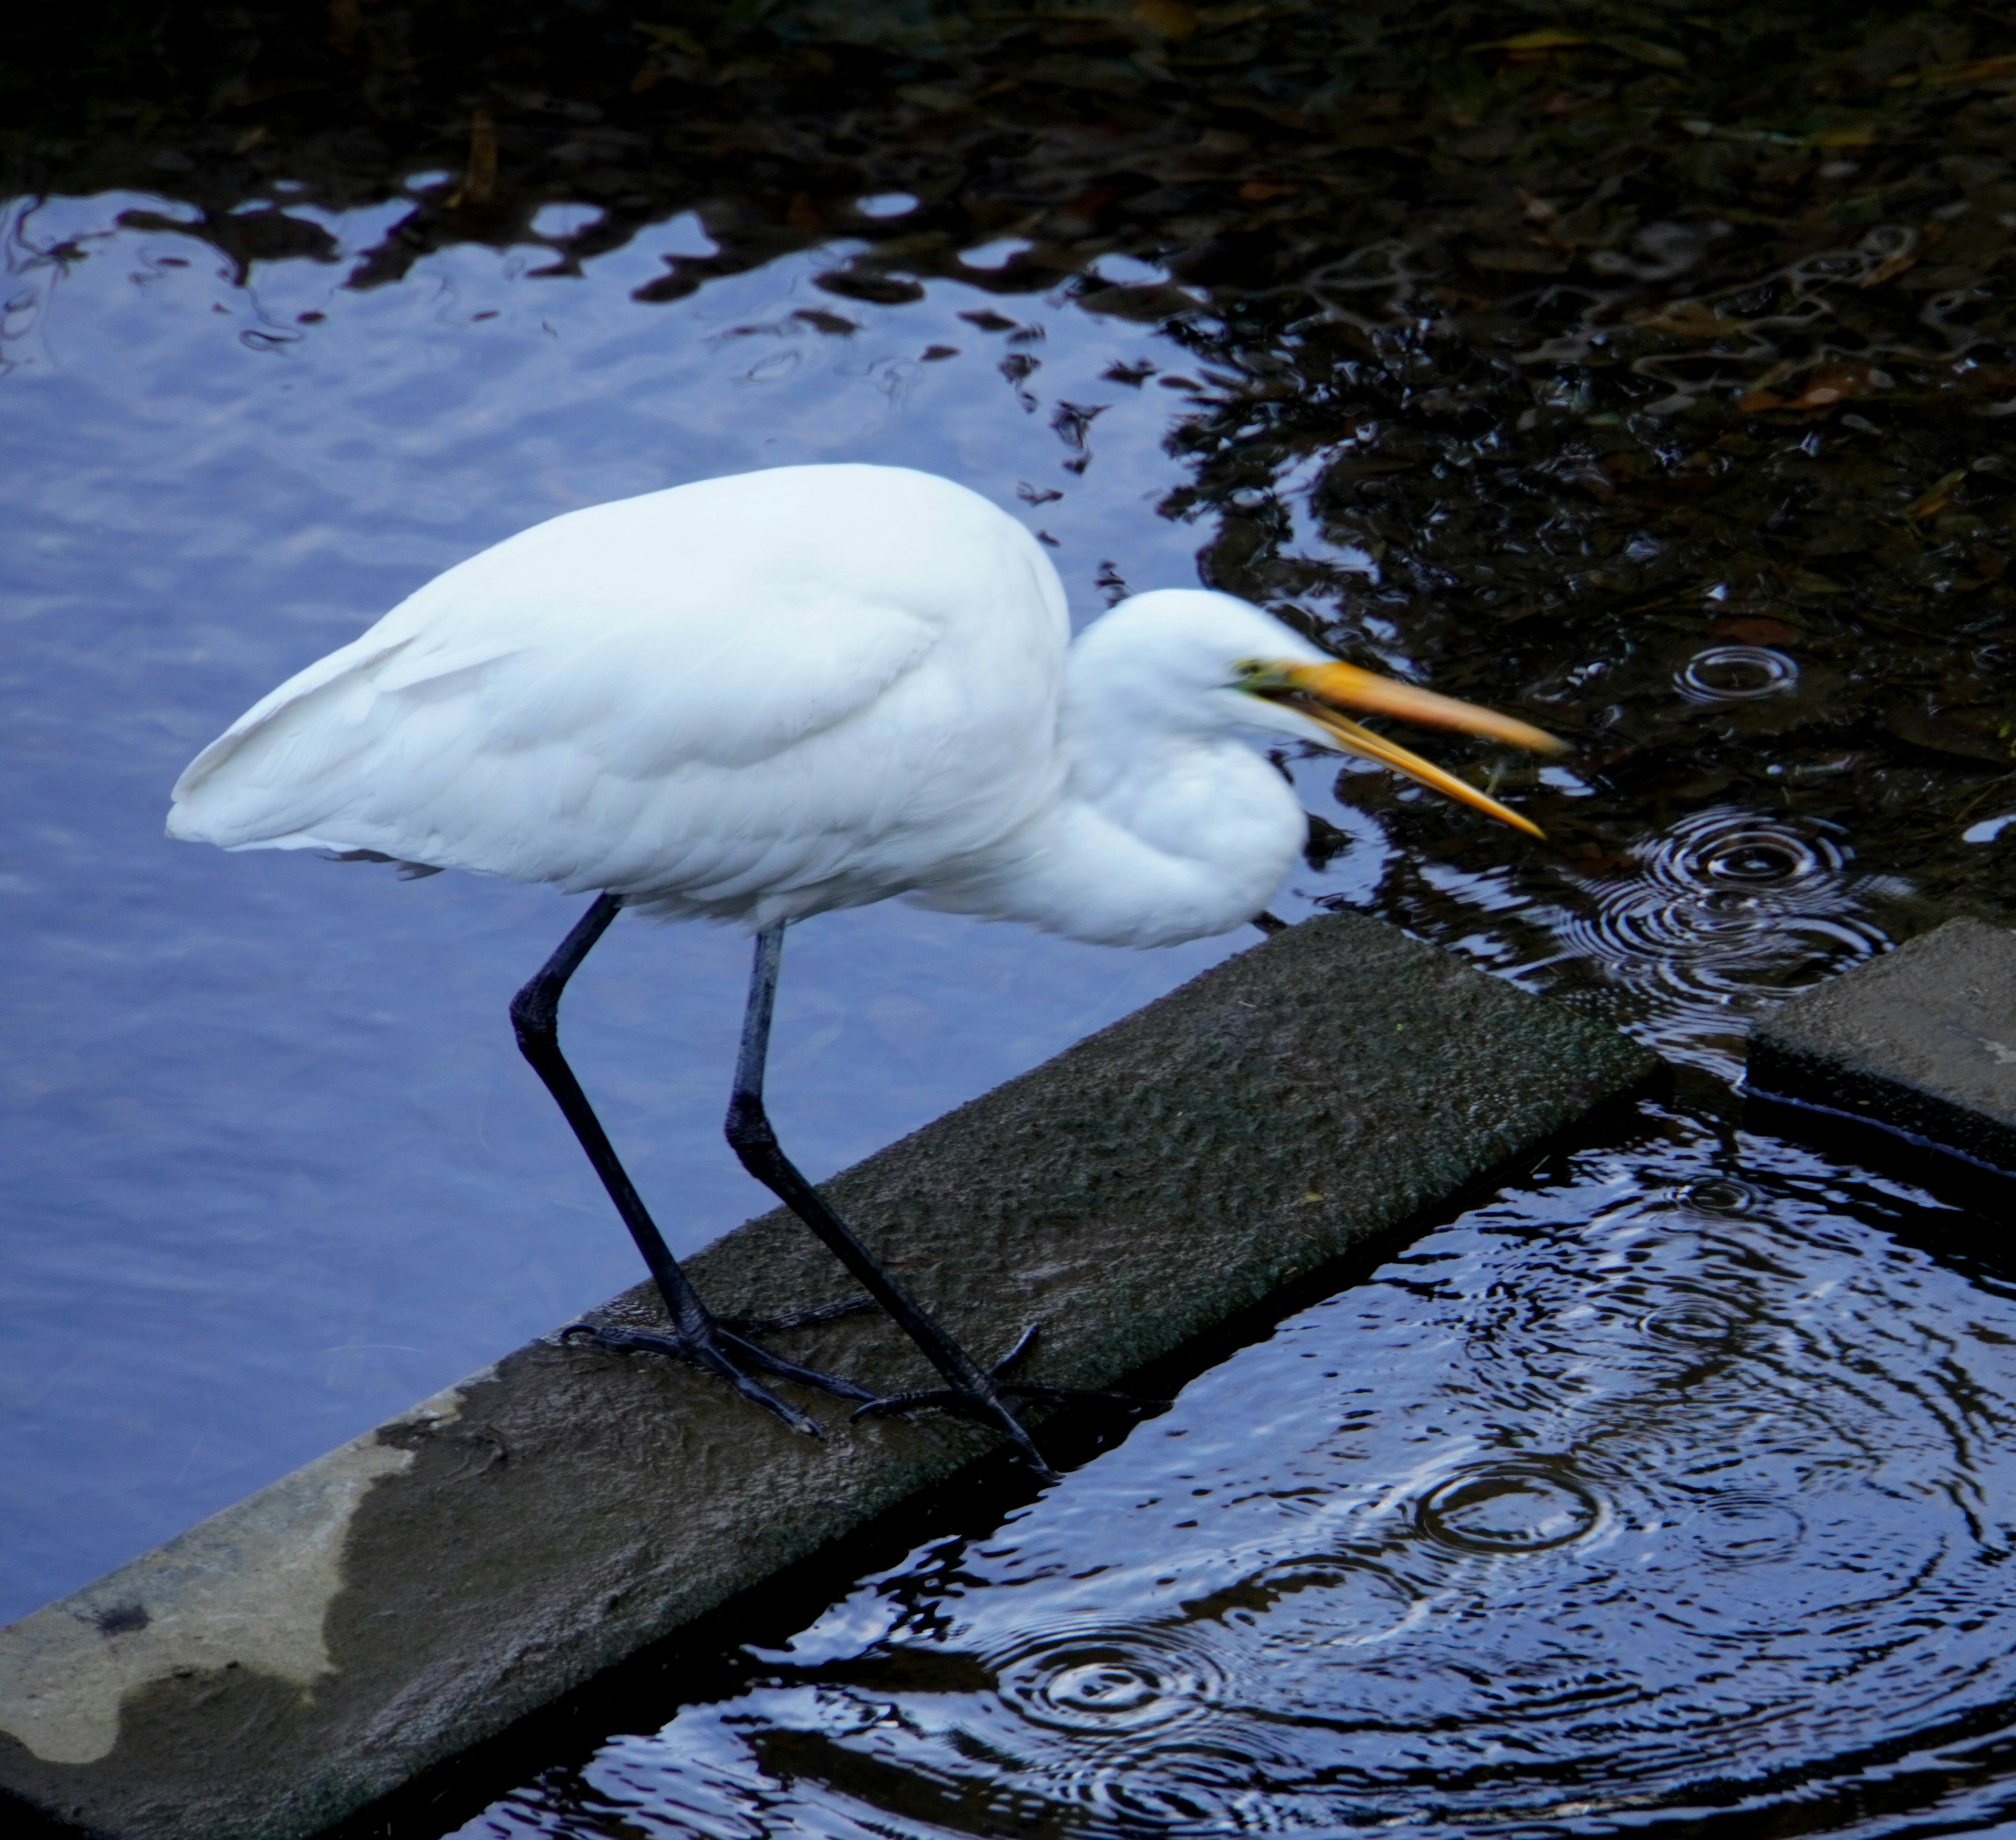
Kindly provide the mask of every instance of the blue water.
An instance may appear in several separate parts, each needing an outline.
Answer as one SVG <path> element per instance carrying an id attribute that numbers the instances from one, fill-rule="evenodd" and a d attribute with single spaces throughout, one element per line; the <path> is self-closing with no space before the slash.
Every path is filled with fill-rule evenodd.
<path id="1" fill-rule="evenodd" d="M 53 201 L 3 219 L 10 295 L 0 404 L 5 839 L 0 862 L 7 945 L 0 1010 L 9 1195 L 0 1250 L 0 1619 L 32 1609 L 634 1280 L 634 1257 L 571 1138 L 513 1047 L 503 1008 L 577 910 L 548 892 L 449 875 L 404 884 L 382 869 L 171 844 L 160 834 L 167 787 L 189 758 L 245 706 L 449 564 L 527 524 L 576 506 L 769 463 L 851 459 L 922 466 L 982 490 L 1049 535 L 1081 618 L 1102 607 L 1101 571 L 1138 586 L 1195 582 L 1194 533 L 1152 509 L 1179 474 L 1161 448 L 1168 393 L 1101 377 L 1118 361 L 1183 362 L 1150 331 L 1031 301 L 1020 344 L 959 317 L 999 304 L 955 283 L 900 309 L 836 301 L 810 283 L 831 256 L 796 257 L 670 306 L 639 307 L 629 291 L 702 233 L 685 219 L 569 278 L 531 277 L 538 251 L 457 248 L 378 292 L 344 291 L 342 266 L 272 263 L 239 286 L 216 252 L 188 237 L 117 228 L 122 210 L 174 208 L 133 195 Z M 787 954 L 771 1089 L 786 1143 L 820 1176 L 1030 1065 L 1249 942 L 1232 938 L 1151 954 L 1094 949 L 891 906 L 805 925 Z M 747 949 L 733 933 L 628 920 L 598 952 L 568 997 L 570 1044 L 676 1250 L 696 1247 L 766 1204 L 718 1136 Z M 322 221 L 350 252 L 376 240 L 398 206 Z M 1094 406 L 1089 466 L 1052 425 L 1060 401 Z M 837 336 L 794 314 L 839 310 L 860 329 Z M 1040 368 L 1004 376 L 1011 349 Z"/>

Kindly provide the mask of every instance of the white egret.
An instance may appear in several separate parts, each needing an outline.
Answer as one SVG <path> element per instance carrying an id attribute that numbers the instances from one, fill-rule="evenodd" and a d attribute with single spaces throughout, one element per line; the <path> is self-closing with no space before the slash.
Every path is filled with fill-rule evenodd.
<path id="1" fill-rule="evenodd" d="M 944 1403 L 994 1422 L 1042 1467 L 1003 1395 L 1049 1391 L 983 1369 L 934 1324 L 783 1154 L 763 1109 L 761 1082 L 783 928 L 794 920 L 893 896 L 1115 945 L 1165 945 L 1224 931 L 1259 916 L 1304 844 L 1306 817 L 1281 775 L 1240 738 L 1252 730 L 1325 745 L 1377 761 L 1537 836 L 1526 820 L 1348 718 L 1348 708 L 1465 729 L 1541 751 L 1561 745 L 1529 726 L 1344 665 L 1255 607 L 1218 592 L 1165 590 L 1128 599 L 1071 640 L 1064 588 L 1043 549 L 1014 519 L 962 486 L 909 470 L 841 465 L 790 467 L 708 481 L 570 513 L 526 531 L 447 571 L 349 643 L 280 685 L 201 752 L 175 786 L 169 835 L 236 849 L 310 848 L 397 861 L 414 873 L 457 867 L 596 896 L 586 914 L 511 1006 L 520 1046 L 566 1114 L 664 1294 L 668 1330 L 584 1329 L 605 1346 L 658 1351 L 700 1364 L 801 1431 L 817 1427 L 754 1374 L 805 1382 L 867 1405 Z M 621 909 L 735 923 L 755 933 L 758 949 L 726 1133 L 743 1163 L 812 1227 L 916 1341 L 946 1381 L 944 1390 L 890 1402 L 789 1361 L 712 1318 L 671 1256 L 558 1046 L 557 1008 L 568 978 Z"/>

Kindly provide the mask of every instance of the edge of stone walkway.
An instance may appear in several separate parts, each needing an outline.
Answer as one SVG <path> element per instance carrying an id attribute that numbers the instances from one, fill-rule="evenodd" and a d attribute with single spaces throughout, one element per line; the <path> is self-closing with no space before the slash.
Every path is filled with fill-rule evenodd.
<path id="1" fill-rule="evenodd" d="M 1849 1130 L 1874 1124 L 1913 1149 L 1941 1151 L 2000 1176 L 2016 1175 L 2016 933 L 1968 916 L 1952 920 L 1793 999 L 1759 1020 L 1748 1040 L 1747 1093 L 1818 1114 Z"/>
<path id="2" fill-rule="evenodd" d="M 687 1369 L 538 1341 L 0 1633 L 0 1795 L 110 1840 L 299 1840 L 374 1801 L 958 1469 L 991 1447 L 985 1434 L 941 1417 L 850 1424 L 829 1400 L 808 1402 L 830 1429 L 823 1444 L 797 1437 Z M 1096 1387 L 1170 1353 L 1369 1237 L 1392 1228 L 1652 1075 L 1659 1063 L 1616 1032 L 1363 916 L 1340 913 L 1291 928 L 834 1178 L 826 1192 L 970 1348 L 998 1354 L 1032 1320 L 1045 1325 L 1030 1377 Z M 801 1227 L 776 1213 L 740 1226 L 689 1262 L 701 1291 L 722 1314 L 778 1312 L 841 1294 L 844 1274 Z M 853 1316 L 792 1337 L 790 1352 L 879 1387 L 929 1382 L 918 1361 L 878 1319 Z M 652 1299 L 637 1290 L 607 1306 L 610 1319 L 653 1320 Z"/>

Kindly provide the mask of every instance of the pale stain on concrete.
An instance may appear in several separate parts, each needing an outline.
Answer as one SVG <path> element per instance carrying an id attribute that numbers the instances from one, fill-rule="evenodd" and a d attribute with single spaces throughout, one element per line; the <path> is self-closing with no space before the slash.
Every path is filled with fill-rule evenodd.
<path id="1" fill-rule="evenodd" d="M 308 1692 L 333 1669 L 324 1637 L 325 1615 L 340 1587 L 345 1536 L 355 1513 L 377 1480 L 412 1467 L 415 1450 L 387 1442 L 376 1428 L 204 1521 L 166 1545 L 9 1627 L 0 1647 L 0 1727 L 50 1763 L 89 1764 L 111 1755 L 117 1743 L 122 1705 L 128 1694 L 159 1680 L 207 1670 L 245 1669 Z M 428 1430 L 454 1422 L 477 1376 L 415 1406 L 401 1422 Z M 78 1624 L 95 1626 L 99 1640 L 80 1644 Z"/>

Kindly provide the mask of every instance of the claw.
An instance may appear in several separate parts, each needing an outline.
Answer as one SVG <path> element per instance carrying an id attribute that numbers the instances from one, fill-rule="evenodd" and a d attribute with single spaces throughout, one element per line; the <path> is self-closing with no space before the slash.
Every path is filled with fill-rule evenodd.
<path id="1" fill-rule="evenodd" d="M 993 1366 L 991 1375 L 997 1392 L 1040 1397 L 1093 1399 L 1154 1410 L 1168 1410 L 1172 1401 L 1147 1399 L 1139 1396 L 1106 1389 L 1091 1389 L 1039 1382 L 1020 1381 L 1003 1377 L 1025 1358 L 1037 1341 L 1043 1326 L 1040 1321 L 1028 1325 L 1008 1352 Z"/>
<path id="2" fill-rule="evenodd" d="M 926 1406 L 938 1406 L 956 1412 L 970 1410 L 973 1404 L 970 1396 L 950 1388 L 917 1390 L 875 1398 L 856 1407 L 850 1417 L 855 1421 L 867 1417 L 890 1415 Z"/>
<path id="3" fill-rule="evenodd" d="M 873 1397 L 866 1388 L 789 1361 L 718 1324 L 699 1334 L 647 1330 L 578 1321 L 560 1330 L 560 1340 L 568 1345 L 583 1339 L 615 1354 L 651 1352 L 686 1363 L 722 1378 L 744 1399 L 768 1411 L 793 1430 L 815 1439 L 823 1439 L 824 1432 L 815 1421 L 753 1378 L 740 1363 L 844 1398 L 866 1402 Z"/>
<path id="4" fill-rule="evenodd" d="M 941 1388 L 880 1396 L 856 1407 L 852 1418 L 905 1412 L 929 1406 L 990 1421 L 993 1416 L 971 1395 L 955 1388 Z M 1031 1398 L 1096 1400 L 1151 1412 L 1169 1410 L 1173 1401 L 1145 1398 L 1113 1390 L 1082 1388 L 1048 1383 L 1007 1380 L 995 1382 L 995 1393 Z"/>
<path id="5" fill-rule="evenodd" d="M 1021 1362 L 1028 1353 L 1039 1337 L 1042 1324 L 1039 1321 L 1028 1325 L 1010 1349 L 994 1366 L 991 1374 L 996 1380 Z"/>
<path id="6" fill-rule="evenodd" d="M 1039 1335 L 1041 1323 L 1031 1323 L 985 1377 L 985 1391 L 954 1386 L 912 1391 L 867 1399 L 851 1414 L 855 1420 L 934 1407 L 995 1427 L 1013 1442 L 1043 1481 L 1057 1480 L 1057 1473 L 1043 1460 L 1029 1435 L 1003 1402 L 1004 1395 L 1060 1399 L 1096 1399 L 1146 1410 L 1165 1409 L 1169 1402 L 1150 1400 L 1119 1392 L 1003 1377 L 1027 1356 Z"/>
<path id="7" fill-rule="evenodd" d="M 863 1294 L 823 1305 L 769 1317 L 733 1317 L 716 1319 L 721 1326 L 740 1337 L 794 1330 L 873 1309 L 876 1306 L 874 1299 Z"/>

